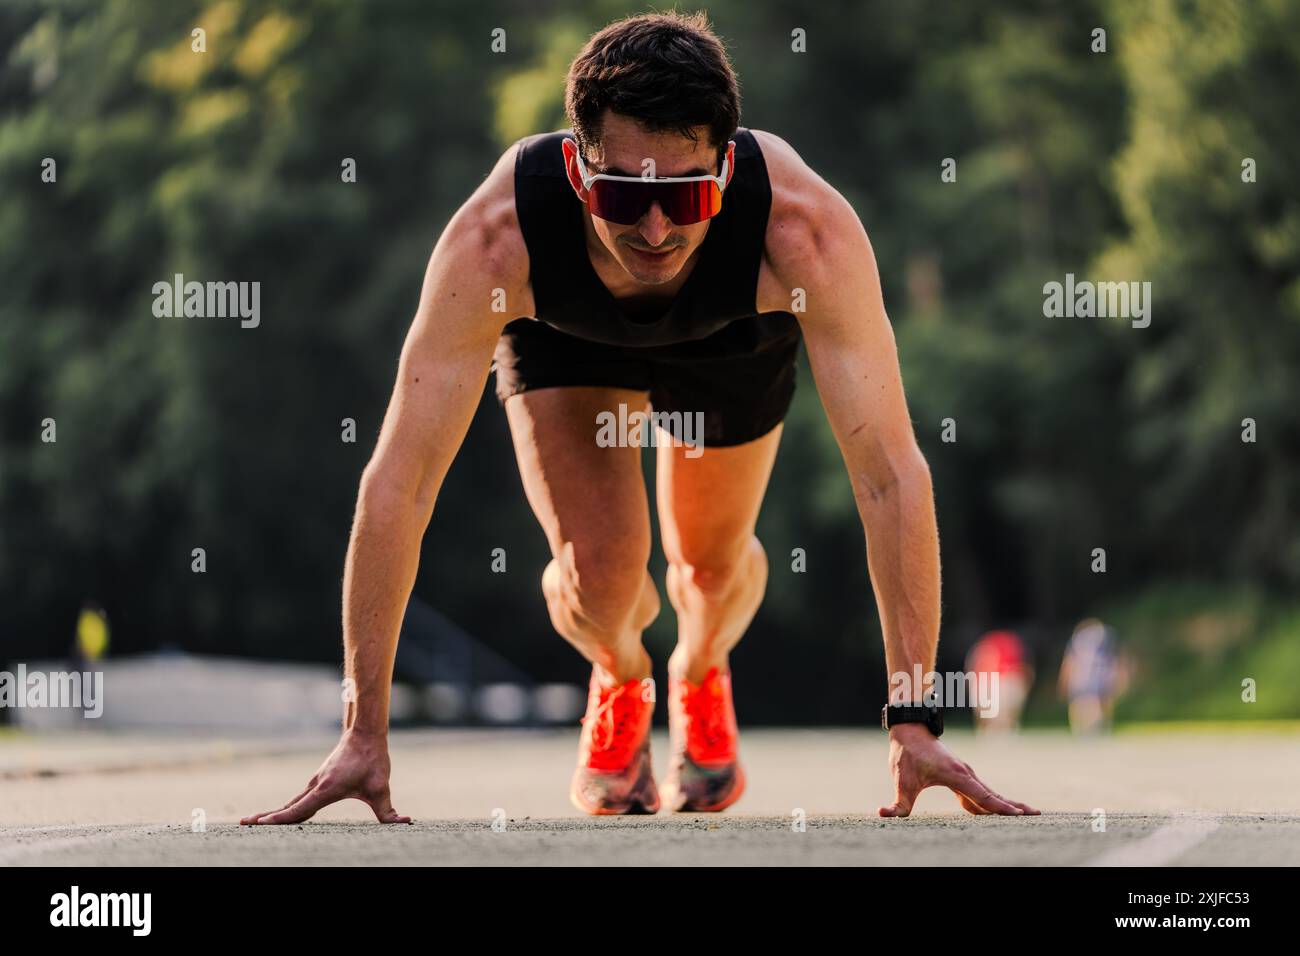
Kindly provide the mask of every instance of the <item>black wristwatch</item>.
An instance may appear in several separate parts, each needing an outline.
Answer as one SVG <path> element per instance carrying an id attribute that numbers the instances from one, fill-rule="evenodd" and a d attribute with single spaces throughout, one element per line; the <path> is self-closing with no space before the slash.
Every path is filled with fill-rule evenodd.
<path id="1" fill-rule="evenodd" d="M 936 739 L 943 734 L 943 716 L 940 708 L 932 704 L 888 704 L 882 708 L 882 727 L 887 731 L 893 726 L 906 723 L 924 723 Z"/>

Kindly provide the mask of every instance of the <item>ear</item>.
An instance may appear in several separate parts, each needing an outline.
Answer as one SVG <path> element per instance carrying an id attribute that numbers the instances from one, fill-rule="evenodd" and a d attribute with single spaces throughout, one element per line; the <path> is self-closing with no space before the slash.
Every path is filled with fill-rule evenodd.
<path id="1" fill-rule="evenodd" d="M 578 197 L 583 203 L 587 203 L 589 192 L 582 186 L 582 178 L 577 167 L 578 147 L 573 140 L 566 138 L 561 141 L 565 164 L 566 174 L 571 185 Z"/>
<path id="2" fill-rule="evenodd" d="M 735 158 L 734 154 L 736 144 L 734 140 L 728 142 L 726 152 L 726 156 L 728 171 L 726 184 L 729 184 L 735 173 Z"/>

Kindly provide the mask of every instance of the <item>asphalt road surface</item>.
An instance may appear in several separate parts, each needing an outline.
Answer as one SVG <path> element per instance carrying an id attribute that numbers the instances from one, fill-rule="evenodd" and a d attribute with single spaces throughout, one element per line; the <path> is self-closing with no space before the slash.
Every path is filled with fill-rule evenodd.
<path id="1" fill-rule="evenodd" d="M 996 790 L 1042 809 L 1036 818 L 973 817 L 961 812 L 948 791 L 925 791 L 909 819 L 881 820 L 875 810 L 892 799 L 883 733 L 866 730 L 747 730 L 741 736 L 750 789 L 737 805 L 723 814 L 614 818 L 585 818 L 567 803 L 567 786 L 576 753 L 577 732 L 425 731 L 393 735 L 394 805 L 416 819 L 412 826 L 380 827 L 360 802 L 335 805 L 301 826 L 240 828 L 236 820 L 246 813 L 278 807 L 300 790 L 332 745 L 332 738 L 216 740 L 95 734 L 0 736 L 0 866 L 67 865 L 767 865 L 1300 865 L 1300 734 L 1294 730 L 1124 733 L 1106 739 L 1076 740 L 1061 732 L 1035 732 L 993 741 L 953 732 L 943 739 Z M 662 769 L 667 753 L 666 738 L 655 738 L 656 765 Z"/>

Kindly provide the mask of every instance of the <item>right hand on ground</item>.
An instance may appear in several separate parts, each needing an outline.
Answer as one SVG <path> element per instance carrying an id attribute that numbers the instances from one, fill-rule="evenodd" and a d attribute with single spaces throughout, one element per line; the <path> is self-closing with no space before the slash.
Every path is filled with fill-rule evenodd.
<path id="1" fill-rule="evenodd" d="M 978 778 L 972 768 L 951 754 L 927 728 L 920 724 L 903 724 L 890 728 L 889 767 L 895 782 L 896 796 L 893 805 L 879 808 L 878 812 L 881 817 L 908 817 L 920 792 L 932 786 L 947 787 L 956 795 L 961 806 L 971 814 L 1026 815 L 1039 815 L 1040 811 L 1026 804 L 1000 796 Z"/>
<path id="2" fill-rule="evenodd" d="M 369 805 L 381 823 L 411 823 L 411 817 L 399 815 L 392 805 L 389 786 L 390 765 L 386 737 L 365 737 L 345 731 L 338 744 L 311 779 L 305 790 L 278 810 L 266 811 L 242 818 L 241 825 L 268 825 L 300 823 L 309 819 L 323 807 L 350 798 L 360 799 Z"/>

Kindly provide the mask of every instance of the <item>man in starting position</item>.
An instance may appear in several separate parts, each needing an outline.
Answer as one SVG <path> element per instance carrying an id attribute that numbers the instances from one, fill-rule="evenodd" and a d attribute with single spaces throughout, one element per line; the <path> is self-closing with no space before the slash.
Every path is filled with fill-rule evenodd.
<path id="1" fill-rule="evenodd" d="M 388 707 L 397 638 L 416 572 L 422 538 L 446 472 L 462 442 L 492 366 L 511 430 L 526 494 L 554 553 L 540 582 L 554 626 L 593 666 L 571 800 L 592 814 L 721 810 L 738 800 L 744 787 L 727 659 L 761 603 L 768 567 L 754 528 L 793 391 L 795 358 L 802 337 L 864 524 L 890 674 L 932 671 L 941 619 L 938 538 L 929 471 L 914 439 L 871 245 L 852 207 L 774 134 L 741 128 L 738 84 L 722 45 L 701 15 L 651 14 L 618 21 L 593 36 L 569 68 L 565 99 L 572 130 L 528 137 L 513 145 L 450 222 L 433 251 L 378 444 L 361 482 L 343 582 L 345 665 L 357 693 L 346 706 L 342 739 L 303 792 L 280 809 L 245 818 L 243 823 L 297 823 L 342 798 L 360 798 L 385 822 L 409 822 L 394 809 L 389 792 Z M 654 696 L 642 633 L 661 609 L 647 566 L 652 540 L 638 444 L 598 441 L 598 419 L 650 404 L 664 423 L 703 422 L 702 435 L 660 435 L 657 450 L 657 503 L 668 566 L 666 591 L 678 617 L 679 639 L 669 661 L 670 770 L 659 788 L 652 777 L 649 745 Z M 906 817 L 921 789 L 945 785 L 971 813 L 1037 813 L 995 793 L 937 741 L 942 722 L 916 697 L 885 711 L 896 798 L 880 815 Z"/>

